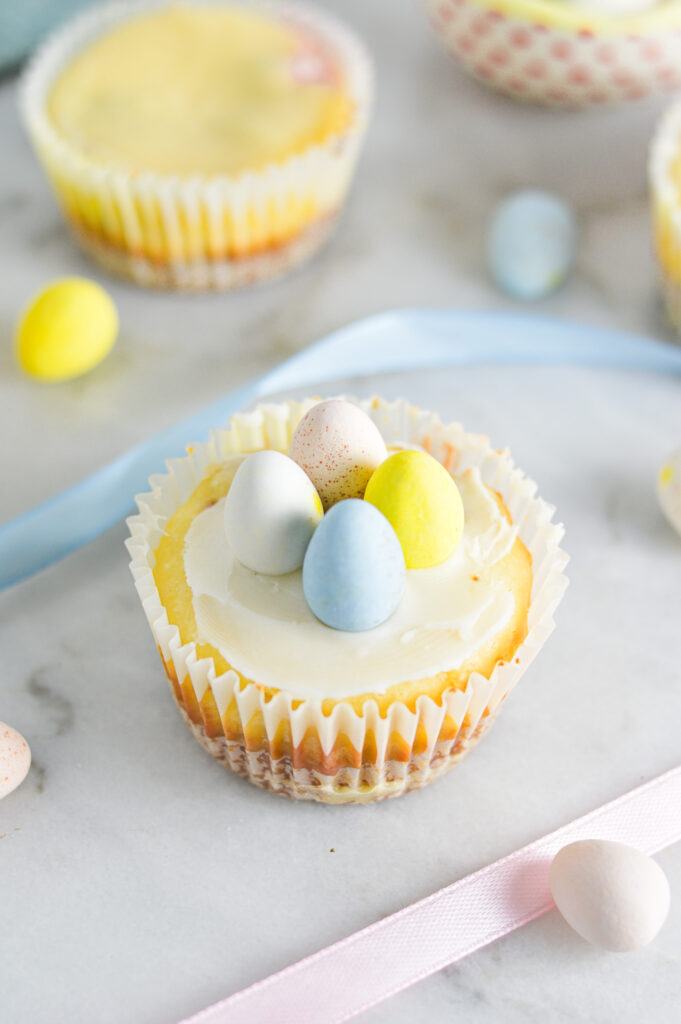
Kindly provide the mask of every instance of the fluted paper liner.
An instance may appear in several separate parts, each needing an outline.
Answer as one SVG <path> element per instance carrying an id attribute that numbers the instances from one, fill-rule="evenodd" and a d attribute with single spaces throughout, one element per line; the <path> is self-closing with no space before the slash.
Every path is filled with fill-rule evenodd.
<path id="1" fill-rule="evenodd" d="M 262 170 L 230 175 L 184 177 L 151 173 L 133 174 L 92 161 L 58 134 L 46 110 L 51 85 L 76 53 L 108 29 L 130 17 L 168 5 L 168 0 L 108 3 L 82 13 L 51 37 L 31 62 L 23 82 L 21 104 L 25 125 L 66 217 L 84 248 L 105 268 L 148 286 L 195 290 L 229 289 L 279 275 L 311 256 L 328 237 L 347 193 L 364 135 L 372 91 L 372 72 L 369 58 L 359 39 L 331 16 L 295 3 L 262 3 L 261 10 L 319 38 L 339 65 L 354 111 L 346 130 Z"/>
<path id="2" fill-rule="evenodd" d="M 606 10 L 603 4 L 590 5 L 539 0 L 421 0 L 447 51 L 471 74 L 480 81 L 522 101 L 555 107 L 576 108 L 636 100 L 645 96 L 679 89 L 681 82 L 681 11 L 676 3 L 655 3 L 649 10 L 627 13 Z"/>
<path id="3" fill-rule="evenodd" d="M 662 285 L 668 314 L 676 329 L 681 333 L 681 185 L 678 175 L 681 164 L 681 103 L 677 102 L 669 108 L 658 125 L 650 150 L 648 173 L 655 248 L 662 275 Z"/>
<path id="4" fill-rule="evenodd" d="M 533 581 L 527 636 L 509 663 L 498 662 L 489 679 L 472 673 L 464 690 L 446 689 L 439 703 L 422 694 L 413 710 L 395 700 L 382 716 L 375 701 L 364 702 L 361 715 L 341 699 L 329 715 L 323 714 L 321 700 L 299 699 L 281 690 L 269 702 L 255 682 L 245 682 L 234 669 L 217 677 L 212 658 L 197 658 L 195 642 L 182 645 L 178 628 L 169 622 L 153 577 L 154 553 L 170 516 L 189 498 L 210 466 L 233 454 L 269 447 L 287 452 L 293 430 L 313 401 L 261 405 L 253 412 L 233 416 L 229 429 L 213 431 L 209 442 L 191 447 L 189 456 L 167 462 L 168 474 L 150 478 L 151 492 L 137 497 L 139 513 L 128 520 L 131 536 L 127 542 L 134 579 L 180 710 L 197 739 L 213 756 L 260 786 L 292 796 L 334 802 L 364 802 L 391 796 L 425 785 L 459 761 L 487 730 L 505 698 L 553 630 L 553 613 L 568 583 L 563 571 L 568 558 L 560 547 L 564 528 L 552 522 L 553 508 L 536 496 L 536 485 L 515 467 L 507 451 L 493 450 L 486 437 L 465 433 L 460 424 L 443 425 L 437 416 L 400 400 L 390 403 L 377 398 L 357 403 L 370 415 L 388 443 L 421 444 L 450 471 L 460 473 L 476 465 L 484 482 L 501 494 L 533 560 Z"/>

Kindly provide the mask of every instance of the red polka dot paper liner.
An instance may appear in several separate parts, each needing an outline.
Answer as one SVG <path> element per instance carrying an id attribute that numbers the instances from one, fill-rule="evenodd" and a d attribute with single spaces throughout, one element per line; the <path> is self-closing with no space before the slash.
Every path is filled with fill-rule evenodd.
<path id="1" fill-rule="evenodd" d="M 534 103 L 571 108 L 631 100 L 681 87 L 681 4 L 663 5 L 647 13 L 623 17 L 596 17 L 575 6 L 550 0 L 424 0 L 429 18 L 446 47 L 473 77 L 512 97 Z"/>

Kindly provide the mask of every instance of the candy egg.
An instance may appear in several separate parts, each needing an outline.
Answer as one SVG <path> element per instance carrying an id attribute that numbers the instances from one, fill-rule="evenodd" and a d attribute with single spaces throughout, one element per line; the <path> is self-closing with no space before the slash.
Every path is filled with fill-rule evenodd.
<path id="1" fill-rule="evenodd" d="M 402 547 L 407 569 L 426 568 L 441 563 L 453 553 L 460 541 L 464 522 L 463 504 L 454 480 L 439 462 L 427 453 L 416 450 L 404 450 L 391 455 L 376 469 L 366 488 L 365 499 L 383 513 L 394 528 Z"/>
<path id="2" fill-rule="evenodd" d="M 582 840 L 567 845 L 555 856 L 550 869 L 550 885 L 553 898 L 560 912 L 573 929 L 590 943 L 608 950 L 619 952 L 633 951 L 646 945 L 657 935 L 668 914 L 670 898 L 669 884 L 664 873 L 651 857 L 625 844 L 603 840 Z"/>
<path id="3" fill-rule="evenodd" d="M 672 452 L 659 472 L 657 484 L 658 496 L 662 509 L 669 522 L 676 531 L 681 535 L 681 447 Z"/>
<path id="4" fill-rule="evenodd" d="M 75 277 L 58 280 L 37 295 L 22 318 L 17 331 L 16 348 L 18 362 L 27 374 L 46 381 L 61 381 L 79 376 L 93 369 L 111 350 L 118 332 L 118 316 L 113 301 L 97 283 L 84 279 Z"/>
<path id="5" fill-rule="evenodd" d="M 303 565 L 303 590 L 311 610 L 323 623 L 335 629 L 354 632 L 372 629 L 388 619 L 398 606 L 404 591 L 406 576 L 404 558 L 397 536 L 384 516 L 373 506 L 361 500 L 351 499 L 336 504 L 327 512 L 310 542 Z"/>
<path id="6" fill-rule="evenodd" d="M 385 443 L 376 425 L 359 407 L 340 398 L 319 403 L 312 407 L 299 423 L 293 435 L 289 451 L 290 456 L 310 477 L 320 496 L 325 510 L 340 500 L 363 497 L 366 486 L 373 471 L 387 455 Z"/>
<path id="7" fill-rule="evenodd" d="M 301 568 L 308 544 L 323 515 L 321 502 L 310 480 L 297 464 L 280 451 L 264 450 L 249 455 L 237 470 L 225 499 L 224 518 L 227 539 L 236 558 L 252 571 L 267 575 L 280 575 Z"/>
<path id="8" fill-rule="evenodd" d="M 4 723 L 0 722 L 0 799 L 6 796 L 19 786 L 26 776 L 31 765 L 31 753 L 27 742 L 19 732 Z"/>
<path id="9" fill-rule="evenodd" d="M 525 190 L 516 193 L 501 203 L 493 215 L 488 240 L 488 260 L 491 276 L 499 288 L 513 297 L 524 300 L 534 300 L 548 294 L 560 285 L 567 275 L 573 261 L 576 235 L 576 225 L 574 213 L 564 201 L 549 193 L 533 190 Z"/>

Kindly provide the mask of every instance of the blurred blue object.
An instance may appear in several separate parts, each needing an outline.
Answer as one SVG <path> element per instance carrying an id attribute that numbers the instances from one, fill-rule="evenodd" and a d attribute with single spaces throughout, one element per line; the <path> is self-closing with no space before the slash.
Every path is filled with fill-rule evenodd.
<path id="1" fill-rule="evenodd" d="M 94 6 L 93 0 L 0 0 L 0 73 L 11 71 L 19 65 L 47 35 L 52 29 L 78 11 L 87 7 Z"/>
<path id="2" fill-rule="evenodd" d="M 525 189 L 512 194 L 497 207 L 492 218 L 488 240 L 488 260 L 491 276 L 499 288 L 507 294 L 520 300 L 531 301 L 544 297 L 554 290 L 565 280 L 574 260 L 577 230 L 575 213 L 567 203 L 556 195 L 535 189 Z"/>

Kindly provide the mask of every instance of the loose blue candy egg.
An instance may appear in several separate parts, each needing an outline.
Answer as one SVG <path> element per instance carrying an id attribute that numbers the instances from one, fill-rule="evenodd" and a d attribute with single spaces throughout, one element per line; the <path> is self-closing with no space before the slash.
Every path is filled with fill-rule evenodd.
<path id="1" fill-rule="evenodd" d="M 576 224 L 574 212 L 562 199 L 549 193 L 536 190 L 524 190 L 514 194 L 501 203 L 493 215 L 488 242 L 488 259 L 491 275 L 498 287 L 513 297 L 524 300 L 534 300 L 548 294 L 560 285 L 567 275 L 573 261 L 576 237 Z"/>
<path id="2" fill-rule="evenodd" d="M 374 506 L 360 499 L 347 499 L 331 507 L 319 524 L 309 543 L 303 565 L 303 590 L 311 610 L 324 624 L 339 630 L 356 632 L 372 629 L 390 617 L 397 607 L 403 594 L 406 580 L 405 561 L 397 535 L 384 515 Z"/>

